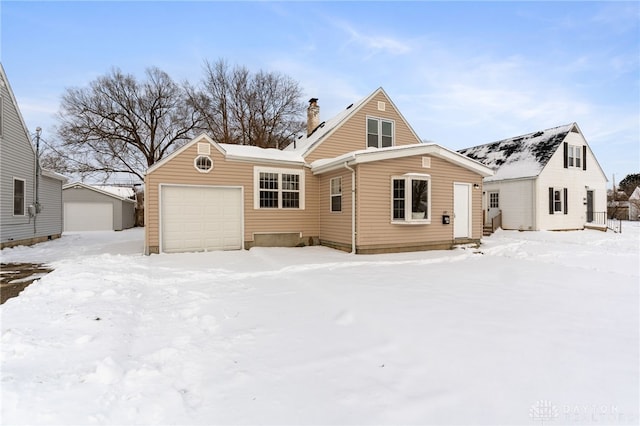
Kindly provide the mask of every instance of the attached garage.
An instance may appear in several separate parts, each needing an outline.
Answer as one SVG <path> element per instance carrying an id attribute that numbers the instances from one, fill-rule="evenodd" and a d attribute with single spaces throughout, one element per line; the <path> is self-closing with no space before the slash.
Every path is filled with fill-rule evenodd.
<path id="1" fill-rule="evenodd" d="M 121 230 L 131 228 L 135 225 L 135 201 L 106 191 L 102 189 L 81 183 L 75 182 L 64 186 L 62 192 L 63 203 L 64 231 L 68 232 Z"/>
<path id="2" fill-rule="evenodd" d="M 237 250 L 243 248 L 243 195 L 241 187 L 175 185 L 161 185 L 160 194 L 160 228 L 161 251 L 167 253 L 218 250 Z"/>

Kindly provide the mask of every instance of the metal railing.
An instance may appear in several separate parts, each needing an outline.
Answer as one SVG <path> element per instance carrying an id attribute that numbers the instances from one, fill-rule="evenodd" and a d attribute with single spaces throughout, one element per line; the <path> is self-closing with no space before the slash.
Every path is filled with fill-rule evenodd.
<path id="1" fill-rule="evenodd" d="M 622 231 L 622 219 L 610 218 L 608 219 L 607 220 L 607 228 L 617 233 L 621 233 Z"/>
<path id="2" fill-rule="evenodd" d="M 607 212 L 587 212 L 587 223 L 595 225 L 606 225 L 608 220 L 607 216 Z"/>

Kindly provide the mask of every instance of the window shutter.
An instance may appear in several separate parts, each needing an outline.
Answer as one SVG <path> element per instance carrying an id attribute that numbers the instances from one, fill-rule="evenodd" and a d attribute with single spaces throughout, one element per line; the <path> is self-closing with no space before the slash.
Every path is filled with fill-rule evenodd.
<path id="1" fill-rule="evenodd" d="M 585 170 L 587 169 L 586 160 L 587 152 L 587 148 L 585 144 L 583 147 L 583 159 L 582 157 L 583 165 L 583 170 Z"/>
<path id="2" fill-rule="evenodd" d="M 554 192 L 552 187 L 549 187 L 549 214 L 554 214 Z"/>
<path id="3" fill-rule="evenodd" d="M 565 188 L 563 189 L 564 203 L 564 213 L 565 215 L 568 214 L 568 192 L 567 188 Z"/>
<path id="4" fill-rule="evenodd" d="M 568 168 L 568 143 L 566 142 L 563 143 L 564 151 L 564 168 Z"/>

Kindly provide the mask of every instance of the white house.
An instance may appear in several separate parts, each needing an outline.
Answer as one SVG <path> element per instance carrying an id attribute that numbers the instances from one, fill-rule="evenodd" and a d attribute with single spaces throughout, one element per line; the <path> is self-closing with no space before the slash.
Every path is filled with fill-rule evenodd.
<path id="1" fill-rule="evenodd" d="M 606 176 L 576 122 L 561 126 L 465 149 L 457 151 L 494 169 L 495 174 L 483 179 L 483 203 L 485 225 L 501 212 L 501 228 L 515 230 L 570 230 L 606 224 L 607 199 L 606 194 Z"/>

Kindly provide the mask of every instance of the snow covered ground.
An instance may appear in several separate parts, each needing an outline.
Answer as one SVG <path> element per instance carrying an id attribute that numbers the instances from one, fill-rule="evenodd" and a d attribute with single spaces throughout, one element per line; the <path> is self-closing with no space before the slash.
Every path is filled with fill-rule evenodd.
<path id="1" fill-rule="evenodd" d="M 624 223 L 622 234 L 586 230 L 560 233 L 500 231 L 485 239 L 480 249 L 460 248 L 448 251 L 356 256 L 327 248 L 256 248 L 244 251 L 142 256 L 143 230 L 65 234 L 61 239 L 33 246 L 2 250 L 2 262 L 46 262 L 56 269 L 0 307 L 2 324 L 1 369 L 1 424 L 177 424 L 507 424 L 512 425 L 639 424 L 639 330 L 640 226 Z"/>

